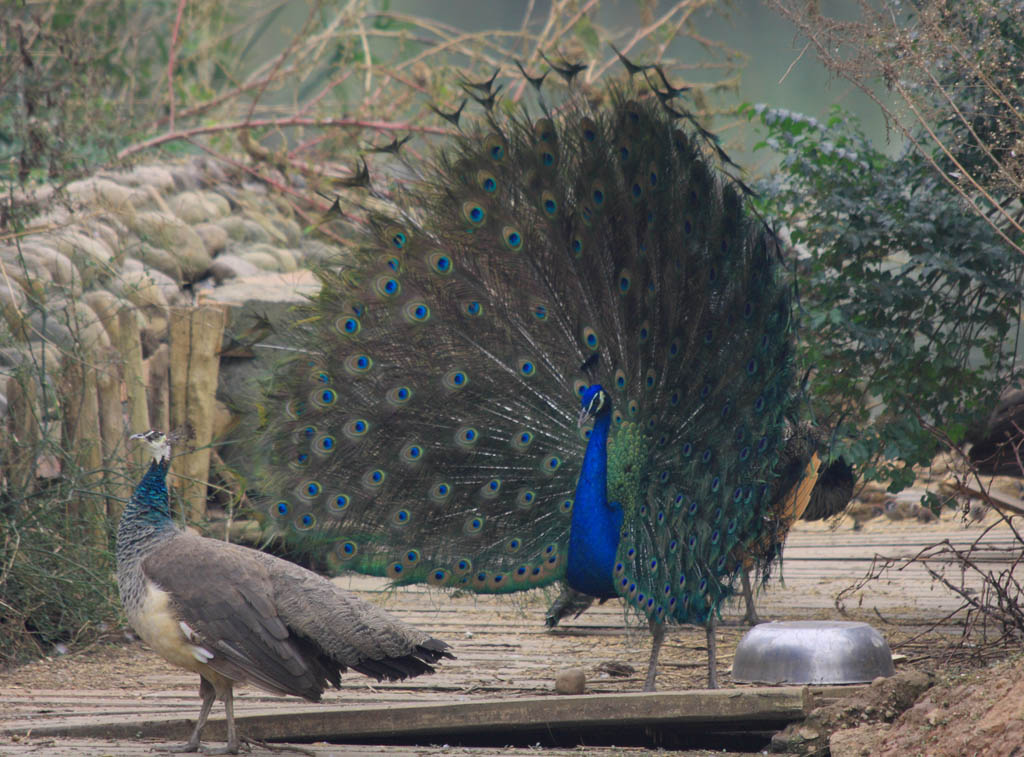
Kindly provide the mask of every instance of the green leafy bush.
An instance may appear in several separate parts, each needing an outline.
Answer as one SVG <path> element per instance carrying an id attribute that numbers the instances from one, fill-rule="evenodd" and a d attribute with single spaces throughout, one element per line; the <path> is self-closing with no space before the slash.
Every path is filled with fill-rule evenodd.
<path id="1" fill-rule="evenodd" d="M 801 311 L 801 355 L 813 372 L 811 395 L 816 418 L 830 427 L 842 422 L 836 450 L 857 466 L 866 479 L 887 481 L 894 492 L 914 481 L 912 466 L 928 464 L 941 441 L 960 443 L 969 424 L 985 416 L 1012 375 L 1024 259 L 915 151 L 891 158 L 867 140 L 855 119 L 836 108 L 826 121 L 761 106 L 743 106 L 748 118 L 759 119 L 765 135 L 758 148 L 771 148 L 783 156 L 776 178 L 762 185 L 761 211 L 782 221 L 797 252 L 796 268 Z"/>

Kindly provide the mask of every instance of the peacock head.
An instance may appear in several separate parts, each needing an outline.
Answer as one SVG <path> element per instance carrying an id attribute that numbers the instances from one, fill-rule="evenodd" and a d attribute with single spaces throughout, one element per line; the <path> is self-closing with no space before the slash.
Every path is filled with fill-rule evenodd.
<path id="1" fill-rule="evenodd" d="M 603 389 L 601 385 L 596 384 L 589 386 L 581 395 L 581 409 L 578 421 L 578 426 L 583 426 L 586 422 L 611 412 L 612 406 L 611 398 Z"/>
<path id="2" fill-rule="evenodd" d="M 132 435 L 131 440 L 140 440 L 147 445 L 153 457 L 154 462 L 159 463 L 170 459 L 171 441 L 165 433 L 155 429 L 144 432 Z"/>

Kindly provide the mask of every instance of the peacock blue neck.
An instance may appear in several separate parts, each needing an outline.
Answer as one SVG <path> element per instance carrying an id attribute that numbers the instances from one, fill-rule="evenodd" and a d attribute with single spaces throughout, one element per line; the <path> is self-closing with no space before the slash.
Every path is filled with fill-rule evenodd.
<path id="1" fill-rule="evenodd" d="M 173 527 L 174 523 L 171 517 L 166 479 L 170 459 L 165 457 L 158 461 L 154 459 L 148 470 L 135 489 L 133 494 L 122 515 L 122 522 L 133 521 L 142 521 L 157 528 L 165 526 Z"/>
<path id="2" fill-rule="evenodd" d="M 601 598 L 617 596 L 612 579 L 623 516 L 621 503 L 607 501 L 607 441 L 612 413 L 607 411 L 597 415 L 587 447 L 576 489 L 570 531 L 567 576 L 568 583 L 573 589 Z"/>

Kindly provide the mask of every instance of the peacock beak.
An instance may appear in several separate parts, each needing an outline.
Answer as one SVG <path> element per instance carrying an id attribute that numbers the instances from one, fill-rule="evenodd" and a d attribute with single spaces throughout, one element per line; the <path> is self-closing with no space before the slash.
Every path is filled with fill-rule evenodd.
<path id="1" fill-rule="evenodd" d="M 590 406 L 581 409 L 580 413 L 578 417 L 578 427 L 581 427 L 591 419 Z"/>

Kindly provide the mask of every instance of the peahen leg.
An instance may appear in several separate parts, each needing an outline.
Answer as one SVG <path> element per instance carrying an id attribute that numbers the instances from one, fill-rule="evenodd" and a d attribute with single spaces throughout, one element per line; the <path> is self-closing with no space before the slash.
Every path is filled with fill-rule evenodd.
<path id="1" fill-rule="evenodd" d="M 745 601 L 746 609 L 744 621 L 752 627 L 762 622 L 758 616 L 756 611 L 749 573 L 747 569 L 741 570 L 741 579 L 743 596 Z"/>
<path id="2" fill-rule="evenodd" d="M 665 633 L 665 624 L 656 622 L 652 619 L 649 623 L 652 636 L 652 647 L 647 674 L 643 691 L 655 691 L 655 683 L 657 664 L 660 648 L 663 642 Z"/>
<path id="3" fill-rule="evenodd" d="M 233 689 L 229 687 L 223 701 L 225 708 L 227 735 L 227 742 L 224 747 L 206 748 L 202 750 L 204 754 L 212 755 L 223 754 L 238 754 L 240 745 L 234 719 L 233 708 Z"/>
<path id="4" fill-rule="evenodd" d="M 717 674 L 717 643 L 716 638 L 717 618 L 713 611 L 706 624 L 707 647 L 708 661 L 708 689 L 715 689 L 719 688 Z"/>
<path id="5" fill-rule="evenodd" d="M 204 728 L 216 697 L 215 689 L 206 679 L 201 677 L 199 693 L 202 699 L 201 709 L 195 726 L 189 740 L 185 744 L 162 747 L 157 747 L 156 751 L 176 753 L 185 753 L 198 752 L 202 732 Z"/>

